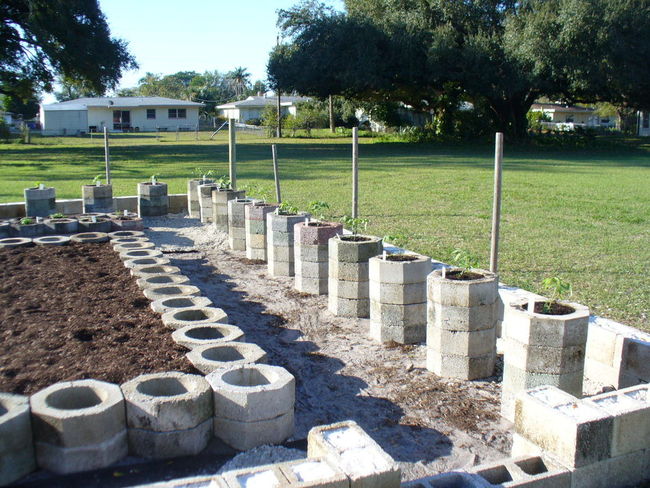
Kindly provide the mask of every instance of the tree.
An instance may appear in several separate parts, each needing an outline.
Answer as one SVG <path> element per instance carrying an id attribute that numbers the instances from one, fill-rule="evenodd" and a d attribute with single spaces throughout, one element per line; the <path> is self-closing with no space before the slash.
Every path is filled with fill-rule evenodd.
<path id="1" fill-rule="evenodd" d="M 237 67 L 227 74 L 225 78 L 229 79 L 237 97 L 239 98 L 242 97 L 249 87 L 250 83 L 250 74 L 246 68 L 241 67 Z"/>
<path id="2" fill-rule="evenodd" d="M 99 7 L 97 0 L 2 0 L 0 6 L 0 93 L 27 99 L 34 93 L 42 90 L 51 91 L 55 76 L 62 75 L 69 79 L 82 81 L 99 94 L 116 86 L 124 70 L 137 67 L 135 60 L 129 53 L 125 41 L 111 37 L 107 22 Z"/>
<path id="3" fill-rule="evenodd" d="M 95 90 L 84 80 L 79 80 L 79 81 L 64 77 L 60 77 L 58 83 L 61 88 L 61 90 L 54 93 L 56 100 L 60 102 L 86 97 L 97 97 L 103 95 Z"/>
<path id="4" fill-rule="evenodd" d="M 1 103 L 3 110 L 22 116 L 23 119 L 30 119 L 35 117 L 38 115 L 40 106 L 40 99 L 36 94 L 32 94 L 29 98 L 25 99 L 10 95 L 0 95 Z"/>

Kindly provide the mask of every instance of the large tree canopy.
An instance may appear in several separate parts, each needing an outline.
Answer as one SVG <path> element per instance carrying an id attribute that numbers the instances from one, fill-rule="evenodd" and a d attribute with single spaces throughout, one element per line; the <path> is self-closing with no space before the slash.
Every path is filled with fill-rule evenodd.
<path id="1" fill-rule="evenodd" d="M 285 11 L 280 11 L 279 24 L 291 41 L 277 47 L 271 54 L 268 66 L 269 79 L 286 90 L 295 90 L 307 95 L 337 94 L 369 100 L 392 100 L 442 113 L 462 99 L 490 108 L 496 128 L 515 136 L 522 136 L 526 129 L 526 114 L 534 100 L 542 95 L 573 101 L 610 101 L 640 108 L 649 106 L 650 60 L 650 3 L 646 0 L 530 0 L 522 2 L 507 0 L 346 0 L 347 14 L 332 12 L 312 0 Z"/>
<path id="2" fill-rule="evenodd" d="M 29 98 L 37 90 L 51 91 L 54 79 L 58 75 L 77 82 L 98 93 L 102 93 L 116 86 L 124 70 L 136 67 L 135 59 L 129 54 L 125 41 L 111 37 L 109 28 L 96 0 L 1 0 L 0 5 L 0 93 L 14 97 Z"/>

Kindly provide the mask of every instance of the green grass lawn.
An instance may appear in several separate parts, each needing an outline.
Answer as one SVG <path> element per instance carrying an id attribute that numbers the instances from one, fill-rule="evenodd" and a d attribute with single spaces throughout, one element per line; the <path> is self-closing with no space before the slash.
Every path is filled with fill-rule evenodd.
<path id="1" fill-rule="evenodd" d="M 593 312 L 650 331 L 650 148 L 638 144 L 607 149 L 575 150 L 506 147 L 503 180 L 503 211 L 500 270 L 501 281 L 538 292 L 542 278 L 557 275 L 573 283 L 574 299 L 589 306 Z M 368 232 L 379 236 L 401 234 L 408 239 L 407 247 L 447 262 L 454 248 L 462 248 L 479 255 L 482 267 L 488 266 L 493 176 L 493 147 L 483 144 L 448 145 L 391 143 L 372 138 L 360 139 L 360 214 L 370 220 Z M 210 141 L 204 132 L 196 142 L 193 133 L 182 133 L 178 142 L 174 134 L 166 134 L 158 141 L 155 135 L 128 135 L 111 139 L 113 185 L 115 195 L 135 195 L 137 183 L 155 173 L 170 185 L 170 193 L 185 192 L 186 181 L 195 167 L 212 168 L 218 175 L 227 173 L 228 150 L 225 133 Z M 80 198 L 80 186 L 104 170 L 102 139 L 47 138 L 30 145 L 0 144 L 0 202 L 22 200 L 22 189 L 39 181 L 56 187 L 58 198 Z M 339 137 L 310 139 L 283 139 L 278 145 L 283 198 L 303 208 L 314 199 L 328 201 L 335 216 L 350 213 L 351 187 L 349 138 Z M 257 184 L 270 190 L 274 187 L 270 144 L 276 141 L 240 134 L 237 147 L 239 184 Z"/>

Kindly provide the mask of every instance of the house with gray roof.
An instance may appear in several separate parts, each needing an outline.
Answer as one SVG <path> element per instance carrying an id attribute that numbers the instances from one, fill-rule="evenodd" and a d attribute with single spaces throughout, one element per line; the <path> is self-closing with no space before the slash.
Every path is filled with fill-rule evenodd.
<path id="1" fill-rule="evenodd" d="M 261 119 L 264 109 L 268 106 L 277 106 L 277 97 L 254 96 L 250 96 L 244 100 L 231 102 L 217 106 L 218 114 L 226 119 L 230 119 L 234 118 L 238 123 L 245 123 L 250 120 L 255 119 Z M 311 101 L 310 97 L 290 96 L 281 96 L 281 113 L 284 115 L 296 115 L 297 111 L 297 105 L 301 102 Z"/>
<path id="2" fill-rule="evenodd" d="M 192 130 L 199 124 L 199 110 L 204 104 L 183 100 L 179 100 L 161 97 L 98 97 L 96 98 L 82 98 L 53 104 L 41 105 L 40 118 L 44 135 L 70 135 L 89 132 L 103 132 L 104 127 L 113 132 L 172 130 Z"/>

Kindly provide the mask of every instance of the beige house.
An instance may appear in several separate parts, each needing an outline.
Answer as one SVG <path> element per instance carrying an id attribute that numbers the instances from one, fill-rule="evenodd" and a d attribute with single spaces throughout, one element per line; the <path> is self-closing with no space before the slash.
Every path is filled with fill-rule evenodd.
<path id="1" fill-rule="evenodd" d="M 172 130 L 188 130 L 196 128 L 199 122 L 199 110 L 204 104 L 183 100 L 179 100 L 161 97 L 101 97 L 97 98 L 82 98 L 53 104 L 41 105 L 40 118 L 44 135 L 69 135 L 90 132 L 102 132 L 104 127 L 113 132 Z"/>
<path id="2" fill-rule="evenodd" d="M 264 109 L 268 106 L 277 106 L 277 97 L 249 96 L 246 100 L 231 102 L 217 106 L 218 114 L 226 119 L 230 119 L 234 118 L 238 123 L 245 123 L 250 120 L 257 119 L 261 119 Z M 289 96 L 281 96 L 281 111 L 282 115 L 296 115 L 297 111 L 297 104 L 301 102 L 311 101 L 309 97 Z"/>
<path id="3" fill-rule="evenodd" d="M 596 128 L 600 127 L 607 128 L 612 128 L 616 127 L 616 120 L 612 117 L 600 117 L 593 108 L 565 105 L 553 103 L 537 103 L 532 105 L 531 112 L 543 112 L 550 120 L 542 124 L 549 129 L 571 131 L 577 127 L 590 128 Z"/>

